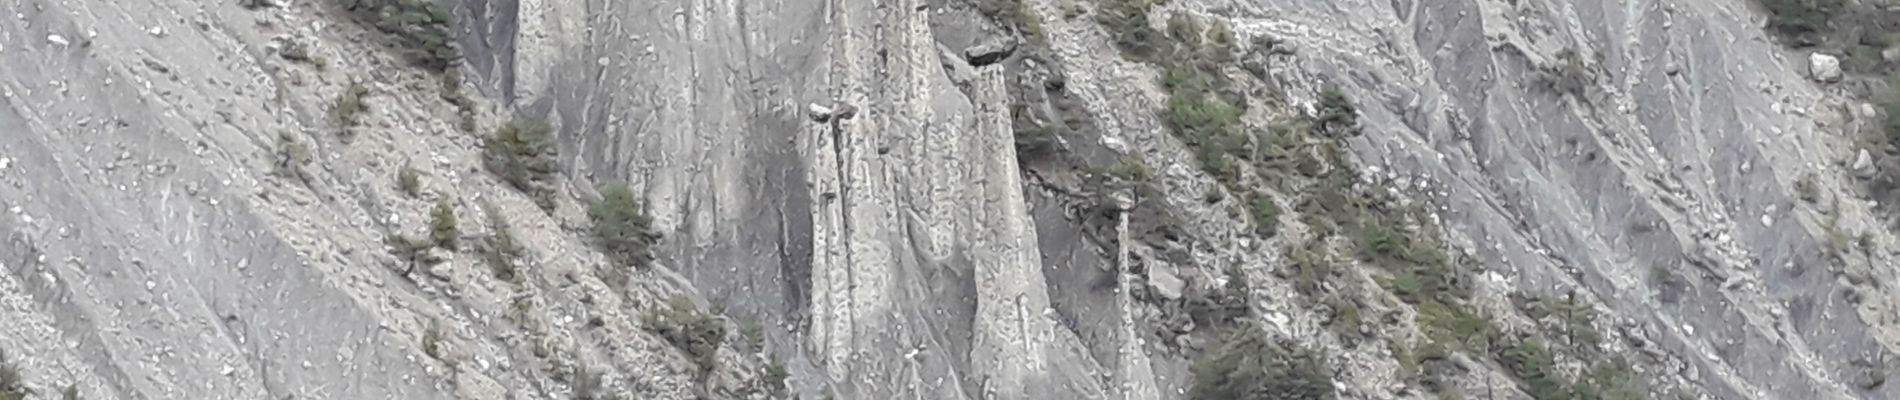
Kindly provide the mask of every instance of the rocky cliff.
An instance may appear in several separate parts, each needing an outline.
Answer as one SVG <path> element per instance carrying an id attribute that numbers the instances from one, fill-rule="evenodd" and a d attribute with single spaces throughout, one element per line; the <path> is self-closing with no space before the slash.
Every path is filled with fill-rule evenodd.
<path id="1" fill-rule="evenodd" d="M 1767 14 L 1745 2 L 1704 0 L 1599 1 L 815 0 L 637 2 L 516 0 L 188 1 L 0 0 L 0 95 L 0 234 L 0 362 L 18 372 L 17 384 L 0 374 L 0 397 L 167 398 L 735 398 L 1132 399 L 1217 398 L 1852 399 L 1896 396 L 1884 380 L 1895 338 L 1894 237 L 1859 180 L 1877 173 L 1859 138 L 1883 114 L 1762 29 Z M 640 257 L 626 257 L 602 228 L 604 187 L 622 184 L 639 198 Z M 550 148 L 521 150 L 530 162 L 496 165 L 494 155 L 540 144 L 532 121 L 547 121 Z M 524 181 L 523 164 L 554 166 Z"/>

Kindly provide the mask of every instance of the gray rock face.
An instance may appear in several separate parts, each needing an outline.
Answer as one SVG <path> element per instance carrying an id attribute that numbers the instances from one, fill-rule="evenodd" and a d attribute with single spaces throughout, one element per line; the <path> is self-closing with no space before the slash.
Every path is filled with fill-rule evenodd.
<path id="1" fill-rule="evenodd" d="M 87 398 L 570 399 L 577 371 L 601 373 L 604 390 L 644 399 L 770 398 L 756 381 L 769 357 L 784 360 L 803 399 L 1179 399 L 1204 326 L 1168 308 L 1234 278 L 1253 295 L 1247 313 L 1274 334 L 1328 350 L 1344 398 L 1417 398 L 1386 346 L 1350 346 L 1279 277 L 1279 247 L 1204 193 L 1221 190 L 1154 113 L 1168 103 L 1154 67 L 1125 60 L 1093 18 L 1062 18 L 1073 1 L 1028 0 L 1048 41 L 1040 53 L 983 39 L 972 11 L 923 0 L 680 2 L 461 0 L 452 4 L 467 59 L 462 74 L 484 132 L 516 113 L 546 118 L 557 127 L 563 188 L 552 212 L 480 170 L 481 136 L 456 130 L 436 76 L 406 66 L 355 24 L 308 1 L 261 7 L 168 0 L 0 1 L 0 100 L 0 346 L 39 394 L 76 384 Z M 1849 147 L 1862 119 L 1806 78 L 1840 80 L 1839 59 L 1802 58 L 1773 45 L 1738 1 L 1664 0 L 1629 4 L 1583 0 L 1316 1 L 1228 2 L 1176 0 L 1154 11 L 1224 19 L 1242 41 L 1266 35 L 1281 40 L 1252 90 L 1282 92 L 1290 109 L 1307 109 L 1322 86 L 1336 86 L 1358 103 L 1365 135 L 1348 140 L 1370 186 L 1386 188 L 1427 209 L 1457 249 L 1475 258 L 1483 307 L 1509 311 L 1508 293 L 1575 293 L 1601 310 L 1610 348 L 1635 359 L 1644 378 L 1693 395 L 1725 399 L 1900 398 L 1893 385 L 1863 389 L 1867 360 L 1885 360 L 1894 342 L 1897 292 L 1870 284 L 1895 280 L 1892 238 L 1850 177 L 1877 167 Z M 1061 99 L 1089 128 L 1059 145 L 1080 158 L 1144 157 L 1157 175 L 1159 196 L 1062 192 L 1061 176 L 1026 175 L 1015 142 L 1018 99 L 1035 92 Z M 630 183 L 664 238 L 650 272 L 615 266 L 590 248 L 583 199 L 603 183 Z M 525 245 L 519 284 L 497 277 L 481 253 L 430 250 L 439 263 L 414 266 L 388 254 L 392 236 L 420 237 L 437 199 L 455 205 L 470 240 L 507 228 Z M 716 355 L 720 366 L 707 373 L 639 320 L 675 295 L 724 308 L 733 328 L 758 321 L 765 349 L 756 353 L 734 334 Z M 370 88 L 367 111 L 346 136 L 331 109 L 354 82 Z M 285 131 L 312 154 L 293 180 L 275 171 Z M 1469 388 L 1515 390 L 1508 373 L 1469 359 Z M 406 196 L 391 181 L 405 164 L 421 171 L 422 195 Z M 1868 243 L 1831 264 L 1826 250 L 1847 233 Z M 1547 91 L 1547 72 L 1574 67 L 1574 90 Z M 1793 183 L 1810 175 L 1824 200 L 1799 201 Z M 276 55 L 296 43 L 304 62 Z"/>

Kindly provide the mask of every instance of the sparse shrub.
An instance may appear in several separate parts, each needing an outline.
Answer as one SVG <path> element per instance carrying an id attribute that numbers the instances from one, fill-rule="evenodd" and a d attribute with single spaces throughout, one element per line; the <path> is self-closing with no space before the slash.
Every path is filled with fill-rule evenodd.
<path id="1" fill-rule="evenodd" d="M 749 319 L 740 324 L 741 336 L 747 345 L 747 350 L 752 351 L 762 351 L 764 348 L 764 326 L 758 321 L 754 319 Z"/>
<path id="2" fill-rule="evenodd" d="M 418 197 L 421 192 L 420 180 L 418 171 L 407 165 L 405 165 L 399 170 L 397 178 L 398 184 L 398 188 L 406 195 L 412 197 Z"/>
<path id="3" fill-rule="evenodd" d="M 450 25 L 451 14 L 442 5 L 430 0 L 336 0 L 340 5 L 361 23 L 381 31 L 393 40 L 397 51 L 411 62 L 434 71 L 444 71 L 459 64 L 462 55 L 454 40 Z"/>
<path id="4" fill-rule="evenodd" d="M 521 278 L 514 261 L 522 254 L 523 250 L 512 234 L 511 229 L 505 218 L 492 206 L 484 204 L 483 209 L 489 220 L 489 224 L 494 233 L 482 242 L 482 254 L 490 269 L 497 279 L 510 282 L 519 283 Z"/>
<path id="5" fill-rule="evenodd" d="M 1539 78 L 1541 84 L 1547 89 L 1560 94 L 1567 94 L 1581 98 L 1593 80 L 1592 76 L 1582 56 L 1573 49 L 1565 49 L 1558 53 L 1554 64 L 1543 66 Z"/>
<path id="6" fill-rule="evenodd" d="M 332 108 L 332 115 L 339 125 L 346 128 L 356 125 L 362 113 L 368 110 L 368 106 L 365 101 L 370 93 L 369 89 L 359 83 L 354 83 L 337 97 Z"/>
<path id="7" fill-rule="evenodd" d="M 439 321 L 432 320 L 429 325 L 425 330 L 422 339 L 422 348 L 425 354 L 432 358 L 439 360 L 444 360 L 441 347 L 443 338 L 440 329 L 440 325 Z"/>
<path id="8" fill-rule="evenodd" d="M 4 350 L 0 350 L 0 400 L 24 400 L 27 393 L 23 378 L 16 367 L 12 363 L 8 361 Z"/>
<path id="9" fill-rule="evenodd" d="M 1023 0 L 976 0 L 976 6 L 978 11 L 1000 24 L 1018 31 L 1026 37 L 1034 39 L 1043 36 L 1043 30 L 1038 17 L 1027 1 Z"/>
<path id="10" fill-rule="evenodd" d="M 302 167 L 312 161 L 311 150 L 288 131 L 281 131 L 277 137 L 276 142 L 275 160 L 274 164 L 276 173 L 280 176 L 290 178 L 307 179 Z"/>
<path id="11" fill-rule="evenodd" d="M 768 393 L 775 395 L 783 394 L 787 388 L 786 380 L 789 378 L 789 373 L 781 360 L 775 355 L 771 357 L 765 369 L 762 379 L 766 384 Z"/>
<path id="12" fill-rule="evenodd" d="M 1813 174 L 1809 174 L 1802 177 L 1795 182 L 1794 186 L 1794 190 L 1800 200 L 1809 203 L 1816 203 L 1819 199 L 1819 190 Z"/>
<path id="13" fill-rule="evenodd" d="M 1576 382 L 1576 400 L 1640 400 L 1649 398 L 1626 361 L 1619 359 L 1610 362 L 1606 362 L 1592 368 Z"/>
<path id="14" fill-rule="evenodd" d="M 1068 20 L 1072 20 L 1079 17 L 1087 11 L 1072 0 L 1065 0 L 1060 7 L 1064 19 Z"/>
<path id="15" fill-rule="evenodd" d="M 726 336 L 726 329 L 719 317 L 696 311 L 688 299 L 676 296 L 670 300 L 667 308 L 649 311 L 641 317 L 646 329 L 664 338 L 671 344 L 687 353 L 699 366 L 702 373 L 709 372 L 717 365 L 716 352 Z"/>
<path id="16" fill-rule="evenodd" d="M 1102 173 L 1121 182 L 1131 182 L 1131 184 L 1146 184 L 1146 182 L 1152 182 L 1156 172 L 1148 168 L 1148 163 L 1133 155 L 1124 155 L 1119 162 L 1102 169 Z"/>
<path id="17" fill-rule="evenodd" d="M 412 271 L 417 264 L 431 264 L 441 261 L 428 254 L 428 250 L 435 246 L 435 241 L 426 239 L 414 238 L 392 234 L 387 239 L 385 244 L 389 246 L 393 255 L 408 265 L 409 271 L 405 271 L 405 274 Z"/>
<path id="18" fill-rule="evenodd" d="M 1768 28 L 1772 31 L 1797 44 L 1811 44 L 1818 40 L 1818 36 L 1828 31 L 1828 22 L 1842 8 L 1843 0 L 1760 0 L 1769 15 Z"/>
<path id="19" fill-rule="evenodd" d="M 1119 163 L 1110 166 L 1103 170 L 1103 174 L 1123 182 L 1140 183 L 1150 182 L 1154 178 L 1152 170 L 1143 162 L 1137 158 L 1129 157 L 1124 157 Z"/>
<path id="20" fill-rule="evenodd" d="M 571 384 L 573 400 L 606 400 L 610 398 L 603 390 L 604 383 L 599 373 L 584 367 L 576 366 L 572 375 L 574 380 Z"/>
<path id="21" fill-rule="evenodd" d="M 1317 108 L 1318 112 L 1313 125 L 1314 130 L 1324 136 L 1350 136 L 1358 133 L 1357 118 L 1357 110 L 1349 98 L 1335 88 L 1329 88 L 1321 92 Z"/>
<path id="22" fill-rule="evenodd" d="M 515 188 L 529 195 L 544 209 L 551 210 L 556 206 L 554 202 L 553 175 L 558 171 L 555 146 L 549 125 L 542 121 L 529 119 L 516 119 L 499 128 L 485 140 L 484 159 L 485 168 Z"/>
<path id="23" fill-rule="evenodd" d="M 1556 369 L 1554 357 L 1544 344 L 1542 339 L 1533 337 L 1519 341 L 1516 345 L 1499 349 L 1497 358 L 1524 387 L 1524 391 L 1536 400 L 1569 400 L 1569 389 Z"/>
<path id="24" fill-rule="evenodd" d="M 645 268 L 652 259 L 651 246 L 662 237 L 651 230 L 651 220 L 646 214 L 643 206 L 633 192 L 624 184 L 606 186 L 601 192 L 603 197 L 589 206 L 588 214 L 592 220 L 596 245 L 619 265 Z"/>
<path id="25" fill-rule="evenodd" d="M 1263 236 L 1272 236 L 1278 230 L 1278 218 L 1281 212 L 1279 207 L 1270 194 L 1260 191 L 1256 191 L 1250 197 L 1250 210 L 1255 223 L 1257 233 Z"/>
<path id="26" fill-rule="evenodd" d="M 1335 296 L 1327 298 L 1325 304 L 1333 311 L 1328 325 L 1336 335 L 1350 346 L 1364 339 L 1364 335 L 1361 334 L 1360 329 L 1364 324 L 1363 316 L 1356 302 L 1350 299 Z"/>
<path id="27" fill-rule="evenodd" d="M 1190 368 L 1193 375 L 1193 384 L 1187 398 L 1193 400 L 1331 400 L 1337 397 L 1328 368 L 1321 354 L 1312 350 L 1303 349 L 1289 343 L 1276 343 L 1260 329 L 1235 329 L 1222 345 L 1206 351 Z"/>
<path id="28" fill-rule="evenodd" d="M 62 400 L 78 400 L 81 398 L 76 384 L 69 384 L 62 392 Z"/>
<path id="29" fill-rule="evenodd" d="M 1014 141 L 1019 159 L 1031 159 L 1046 156 L 1054 152 L 1057 144 L 1056 133 L 1052 128 L 1042 126 L 1031 118 L 1028 104 L 1017 103 L 1011 106 L 1012 120 L 1012 129 L 1014 133 Z"/>
<path id="30" fill-rule="evenodd" d="M 1311 296 L 1320 294 L 1325 287 L 1325 283 L 1337 272 L 1331 261 L 1326 257 L 1327 253 L 1317 241 L 1303 244 L 1288 243 L 1286 252 L 1287 262 L 1284 268 L 1278 269 L 1280 277 L 1292 279 L 1295 289 L 1302 294 Z"/>
<path id="31" fill-rule="evenodd" d="M 1165 36 L 1150 25 L 1150 9 L 1156 0 L 1103 0 L 1098 3 L 1096 11 L 1096 21 L 1103 26 L 1113 38 L 1117 47 L 1129 58 L 1137 60 L 1151 60 L 1165 53 L 1170 48 Z"/>
<path id="32" fill-rule="evenodd" d="M 1467 343 L 1471 338 L 1478 337 L 1490 338 L 1496 336 L 1499 332 L 1495 325 L 1486 317 L 1475 313 L 1465 308 L 1433 301 L 1428 301 L 1419 304 L 1416 308 L 1416 323 L 1421 332 L 1434 341 L 1439 343 L 1460 344 Z"/>
<path id="33" fill-rule="evenodd" d="M 456 106 L 459 119 L 458 128 L 465 132 L 476 132 L 475 103 L 463 90 L 461 73 L 459 69 L 449 69 L 442 74 L 442 85 L 441 98 Z"/>
<path id="34" fill-rule="evenodd" d="M 311 46 L 302 41 L 294 40 L 288 40 L 283 42 L 282 48 L 279 53 L 280 57 L 290 61 L 310 64 L 316 67 L 320 70 L 327 69 L 327 61 L 312 54 Z"/>
<path id="35" fill-rule="evenodd" d="M 435 245 L 444 249 L 457 250 L 459 237 L 458 222 L 452 204 L 446 199 L 441 199 L 431 213 L 430 236 Z"/>

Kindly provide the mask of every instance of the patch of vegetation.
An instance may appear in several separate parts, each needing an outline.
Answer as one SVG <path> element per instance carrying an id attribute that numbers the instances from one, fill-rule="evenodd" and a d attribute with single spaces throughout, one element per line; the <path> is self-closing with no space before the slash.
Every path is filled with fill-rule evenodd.
<path id="1" fill-rule="evenodd" d="M 766 385 L 767 393 L 775 396 L 784 394 L 788 387 L 786 382 L 789 377 L 789 373 L 782 361 L 776 356 L 772 356 L 764 371 L 762 378 Z"/>
<path id="2" fill-rule="evenodd" d="M 687 353 L 699 366 L 702 374 L 710 371 L 717 366 L 717 350 L 726 337 L 726 328 L 719 317 L 694 310 L 689 299 L 677 296 L 670 300 L 667 308 L 649 311 L 642 316 L 642 322 L 647 330 L 666 339 L 671 344 Z"/>
<path id="3" fill-rule="evenodd" d="M 1497 360 L 1504 365 L 1511 375 L 1522 383 L 1524 391 L 1536 400 L 1567 400 L 1571 399 L 1568 385 L 1556 369 L 1556 362 L 1553 355 L 1544 344 L 1542 339 L 1533 337 L 1518 341 L 1515 345 L 1499 349 Z"/>
<path id="4" fill-rule="evenodd" d="M 1594 326 L 1596 319 L 1596 311 L 1587 304 L 1577 301 L 1575 296 L 1564 296 L 1560 298 L 1529 298 L 1519 301 L 1519 307 L 1526 316 L 1534 320 L 1544 320 L 1548 317 L 1554 317 L 1557 332 L 1572 352 L 1579 354 L 1593 354 L 1603 339 Z"/>
<path id="5" fill-rule="evenodd" d="M 1328 258 L 1329 253 L 1319 241 L 1300 244 L 1289 243 L 1285 252 L 1288 261 L 1283 268 L 1277 270 L 1279 276 L 1284 279 L 1291 279 L 1297 291 L 1308 296 L 1321 295 L 1326 283 L 1339 272 L 1333 261 Z"/>
<path id="6" fill-rule="evenodd" d="M 282 48 L 279 52 L 280 57 L 290 61 L 310 64 L 314 66 L 319 70 L 323 70 L 327 69 L 327 61 L 314 55 L 311 51 L 311 46 L 301 41 L 293 40 L 282 41 Z"/>
<path id="7" fill-rule="evenodd" d="M 1270 194 L 1262 190 L 1251 193 L 1249 202 L 1251 214 L 1255 224 L 1256 233 L 1264 237 L 1273 235 L 1279 227 L 1278 218 L 1281 212 L 1279 207 Z"/>
<path id="8" fill-rule="evenodd" d="M 386 240 L 386 245 L 390 247 L 392 254 L 408 265 L 408 270 L 403 273 L 412 272 L 418 264 L 432 264 L 442 261 L 432 256 L 427 252 L 436 246 L 435 241 L 428 239 L 414 238 L 392 233 Z"/>
<path id="9" fill-rule="evenodd" d="M 1101 171 L 1103 174 L 1123 182 L 1140 183 L 1145 183 L 1153 181 L 1154 177 L 1154 173 L 1143 161 L 1138 158 L 1132 157 L 1124 157 L 1119 163 L 1110 166 Z"/>
<path id="10" fill-rule="evenodd" d="M 512 186 L 533 198 L 541 208 L 551 211 L 554 207 L 554 175 L 558 170 L 555 145 L 550 126 L 540 120 L 516 119 L 499 128 L 485 140 L 483 159 L 485 168 Z"/>
<path id="11" fill-rule="evenodd" d="M 484 204 L 483 209 L 488 218 L 489 225 L 495 232 L 481 242 L 481 252 L 493 275 L 498 279 L 518 284 L 522 281 L 515 260 L 519 258 L 524 250 L 512 235 L 511 228 L 505 218 L 491 205 Z"/>
<path id="12" fill-rule="evenodd" d="M 976 0 L 975 4 L 978 11 L 984 15 L 1032 40 L 1039 40 L 1044 34 L 1044 30 L 1040 23 L 1039 16 L 1026 0 Z"/>
<path id="13" fill-rule="evenodd" d="M 1056 132 L 1051 128 L 1042 126 L 1030 117 L 1031 113 L 1027 104 L 1018 103 L 1013 104 L 1011 108 L 1015 147 L 1017 151 L 1019 159 L 1032 159 L 1053 154 L 1057 149 L 1057 144 Z"/>
<path id="14" fill-rule="evenodd" d="M 1634 373 L 1627 362 L 1619 359 L 1613 362 L 1605 363 L 1590 369 L 1588 373 L 1576 380 L 1576 394 L 1573 398 L 1579 400 L 1634 400 L 1647 399 L 1648 397 L 1640 382 L 1635 379 Z"/>
<path id="15" fill-rule="evenodd" d="M 410 197 L 419 197 L 421 193 L 421 185 L 418 171 L 407 165 L 405 165 L 399 169 L 397 177 L 398 188 L 401 192 Z"/>
<path id="16" fill-rule="evenodd" d="M 436 246 L 452 251 L 458 249 L 459 236 L 458 221 L 451 203 L 446 198 L 439 200 L 431 213 L 430 236 Z"/>
<path id="17" fill-rule="evenodd" d="M 1821 35 L 1829 31 L 1829 22 L 1843 7 L 1843 0 L 1760 0 L 1769 15 L 1768 28 L 1772 31 L 1797 44 L 1810 44 L 1817 43 Z"/>
<path id="18" fill-rule="evenodd" d="M 1366 338 L 1361 330 L 1365 323 L 1357 302 L 1350 298 L 1342 296 L 1333 296 L 1326 299 L 1325 303 L 1331 311 L 1331 319 L 1325 324 L 1349 347 L 1353 346 Z"/>
<path id="19" fill-rule="evenodd" d="M 1083 15 L 1087 11 L 1072 0 L 1065 0 L 1060 6 L 1064 20 L 1073 20 Z"/>
<path id="20" fill-rule="evenodd" d="M 596 245 L 618 264 L 644 269 L 652 260 L 651 247 L 662 236 L 652 231 L 651 220 L 646 214 L 644 207 L 634 193 L 625 184 L 614 184 L 601 189 L 602 198 L 589 206 L 588 214 L 592 221 Z"/>
<path id="21" fill-rule="evenodd" d="M 359 121 L 361 115 L 369 109 L 365 101 L 370 93 L 369 89 L 359 83 L 353 83 L 337 97 L 331 109 L 333 118 L 338 124 L 346 129 L 356 125 Z"/>
<path id="22" fill-rule="evenodd" d="M 575 366 L 572 374 L 573 378 L 571 385 L 573 400 L 607 400 L 615 398 L 606 392 L 601 374 L 585 367 Z"/>
<path id="23" fill-rule="evenodd" d="M 463 91 L 461 73 L 459 69 L 449 69 L 442 74 L 441 97 L 456 107 L 459 119 L 457 127 L 464 132 L 476 132 L 475 107 L 474 100 Z"/>
<path id="24" fill-rule="evenodd" d="M 741 338 L 745 339 L 746 350 L 755 352 L 764 350 L 764 326 L 756 320 L 749 319 L 740 324 Z"/>
<path id="25" fill-rule="evenodd" d="M 1203 354 L 1191 367 L 1193 382 L 1187 398 L 1193 400 L 1331 400 L 1337 397 L 1323 354 L 1290 343 L 1276 342 L 1259 329 L 1235 329 L 1224 342 Z"/>
<path id="26" fill-rule="evenodd" d="M 444 358 L 442 345 L 443 337 L 440 328 L 440 322 L 432 319 L 429 326 L 425 330 L 422 339 L 422 348 L 425 354 L 434 359 L 446 361 Z"/>
<path id="27" fill-rule="evenodd" d="M 1816 203 L 1819 199 L 1819 190 L 1813 174 L 1808 174 L 1797 180 L 1794 185 L 1794 190 L 1800 200 L 1809 203 Z"/>
<path id="28" fill-rule="evenodd" d="M 437 2 L 428 0 L 336 0 L 343 9 L 349 12 L 359 23 L 379 30 L 392 40 L 395 48 L 400 54 L 415 64 L 438 72 L 446 70 L 459 64 L 462 55 L 454 40 L 451 28 L 451 15 L 448 9 Z"/>
<path id="29" fill-rule="evenodd" d="M 81 398 L 76 384 L 69 384 L 62 392 L 62 400 L 78 400 Z"/>
<path id="30" fill-rule="evenodd" d="M 1183 307 L 1197 325 L 1221 328 L 1229 326 L 1247 315 L 1251 296 L 1247 289 L 1245 274 L 1236 264 L 1223 271 L 1226 276 L 1226 285 L 1218 289 L 1189 294 Z"/>
<path id="31" fill-rule="evenodd" d="M 1314 131 L 1322 136 L 1335 137 L 1351 136 L 1359 132 L 1357 121 L 1357 110 L 1349 98 L 1336 88 L 1327 88 L 1320 93 L 1319 101 L 1316 107 L 1317 112 L 1313 125 Z"/>
<path id="32" fill-rule="evenodd" d="M 1096 21 L 1105 28 L 1112 37 L 1117 47 L 1127 57 L 1138 60 L 1151 60 L 1164 54 L 1170 48 L 1165 36 L 1153 28 L 1150 22 L 1150 10 L 1159 0 L 1101 0 L 1096 7 Z"/>
<path id="33" fill-rule="evenodd" d="M 7 361 L 5 350 L 0 350 L 0 400 L 25 400 L 28 393 L 24 383 L 24 380 L 17 368 L 11 363 Z"/>
<path id="34" fill-rule="evenodd" d="M 1850 248 L 1850 237 L 1840 226 L 1838 216 L 1829 216 L 1823 221 L 1824 239 L 1824 249 L 1831 264 L 1838 266 L 1846 263 Z"/>
<path id="35" fill-rule="evenodd" d="M 308 180 L 302 167 L 312 162 L 312 154 L 309 148 L 288 131 L 281 131 L 276 139 L 276 149 L 274 155 L 274 163 L 275 173 L 282 177 Z"/>

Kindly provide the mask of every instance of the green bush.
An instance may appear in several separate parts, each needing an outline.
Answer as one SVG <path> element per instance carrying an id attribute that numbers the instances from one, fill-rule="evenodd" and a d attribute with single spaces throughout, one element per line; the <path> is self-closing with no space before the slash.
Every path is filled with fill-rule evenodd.
<path id="1" fill-rule="evenodd" d="M 275 173 L 282 177 L 303 179 L 307 178 L 302 167 L 312 161 L 312 155 L 311 150 L 288 131 L 280 131 L 276 141 L 275 162 L 274 160 Z"/>
<path id="2" fill-rule="evenodd" d="M 1127 57 L 1137 60 L 1152 60 L 1166 53 L 1170 47 L 1165 36 L 1150 25 L 1150 10 L 1157 0 L 1102 0 L 1097 5 L 1096 20 L 1113 37 L 1115 44 Z"/>
<path id="3" fill-rule="evenodd" d="M 1250 197 L 1250 210 L 1255 223 L 1257 233 L 1263 236 L 1272 236 L 1278 229 L 1278 218 L 1281 212 L 1277 204 L 1268 192 L 1256 191 Z"/>
<path id="4" fill-rule="evenodd" d="M 1000 24 L 1018 31 L 1032 39 L 1040 38 L 1044 33 L 1043 29 L 1040 24 L 1039 18 L 1026 0 L 976 0 L 976 6 L 978 11 Z"/>
<path id="5" fill-rule="evenodd" d="M 485 140 L 483 159 L 485 168 L 515 188 L 529 195 L 544 209 L 552 210 L 554 206 L 554 175 L 558 170 L 555 145 L 550 126 L 540 120 L 516 119 L 499 128 Z"/>
<path id="6" fill-rule="evenodd" d="M 1577 382 L 1575 400 L 1641 400 L 1649 398 L 1626 361 L 1619 359 L 1612 362 L 1604 363 L 1593 368 Z"/>
<path id="7" fill-rule="evenodd" d="M 337 97 L 332 108 L 332 114 L 337 123 L 341 126 L 347 128 L 357 124 L 362 113 L 368 110 L 368 106 L 365 100 L 370 93 L 368 88 L 358 83 L 354 83 Z"/>
<path id="8" fill-rule="evenodd" d="M 725 338 L 726 328 L 719 317 L 694 310 L 690 300 L 677 296 L 669 301 L 668 308 L 650 311 L 642 316 L 643 325 L 647 330 L 664 338 L 671 344 L 687 353 L 699 366 L 702 373 L 709 372 L 717 366 L 717 350 Z"/>
<path id="9" fill-rule="evenodd" d="M 789 373 L 781 360 L 776 356 L 772 356 L 768 364 L 765 369 L 762 379 L 766 384 L 768 393 L 775 395 L 783 394 L 787 388 L 786 380 L 789 378 Z"/>
<path id="10" fill-rule="evenodd" d="M 1132 157 L 1124 157 L 1118 163 L 1105 168 L 1101 173 L 1122 182 L 1139 183 L 1144 183 L 1151 182 L 1154 178 L 1154 173 L 1143 161 L 1138 158 Z"/>
<path id="11" fill-rule="evenodd" d="M 399 170 L 397 179 L 398 183 L 398 187 L 402 193 L 411 197 L 418 197 L 421 192 L 420 180 L 418 171 L 407 165 L 405 165 Z"/>
<path id="12" fill-rule="evenodd" d="M 61 396 L 63 400 L 79 400 L 81 397 L 76 384 L 68 385 L 62 392 Z"/>
<path id="13" fill-rule="evenodd" d="M 593 230 L 597 246 L 619 265 L 645 268 L 652 259 L 651 246 L 662 237 L 651 230 L 651 220 L 646 214 L 644 208 L 634 193 L 625 185 L 615 184 L 602 189 L 602 198 L 589 206 L 588 214 L 593 222 Z"/>
<path id="14" fill-rule="evenodd" d="M 489 217 L 489 224 L 495 232 L 481 243 L 483 256 L 491 271 L 497 279 L 510 282 L 520 283 L 521 277 L 514 261 L 525 251 L 512 234 L 511 229 L 506 219 L 492 206 L 483 204 L 484 212 Z"/>
<path id="15" fill-rule="evenodd" d="M 450 250 L 456 250 L 458 246 L 458 222 L 453 207 L 447 199 L 441 199 L 431 213 L 430 236 L 436 246 Z"/>
<path id="16" fill-rule="evenodd" d="M 1320 135 L 1336 137 L 1352 135 L 1358 133 L 1357 118 L 1357 110 L 1349 98 L 1335 88 L 1329 88 L 1321 92 L 1317 108 L 1318 112 L 1313 127 Z"/>
<path id="17" fill-rule="evenodd" d="M 441 346 L 443 338 L 440 329 L 439 321 L 432 320 L 423 335 L 421 345 L 425 354 L 434 359 L 443 360 L 442 348 Z"/>
<path id="18" fill-rule="evenodd" d="M 1533 337 L 1519 341 L 1516 345 L 1499 349 L 1498 359 L 1523 386 L 1526 393 L 1536 400 L 1571 400 L 1570 389 L 1556 369 L 1554 356 L 1546 347 L 1542 339 Z"/>
<path id="19" fill-rule="evenodd" d="M 1337 397 L 1328 368 L 1321 354 L 1315 351 L 1298 348 L 1292 345 L 1274 342 L 1260 329 L 1235 329 L 1221 345 L 1207 351 L 1190 368 L 1193 378 L 1192 387 L 1187 398 L 1193 400 L 1331 400 Z"/>
<path id="20" fill-rule="evenodd" d="M 391 253 L 400 260 L 408 264 L 410 269 L 414 268 L 417 263 L 432 264 L 439 261 L 428 254 L 428 250 L 436 245 L 433 240 L 407 237 L 403 235 L 393 234 L 386 239 L 386 243 L 391 249 Z"/>
<path id="21" fill-rule="evenodd" d="M 390 38 L 399 53 L 417 65 L 436 71 L 444 71 L 459 64 L 462 55 L 454 40 L 449 10 L 431 0 L 335 0 L 360 23 L 379 30 Z"/>
<path id="22" fill-rule="evenodd" d="M 456 106 L 459 119 L 457 127 L 464 132 L 476 132 L 475 101 L 464 93 L 462 85 L 462 77 L 459 69 L 449 69 L 442 74 L 441 83 L 441 98 Z"/>

